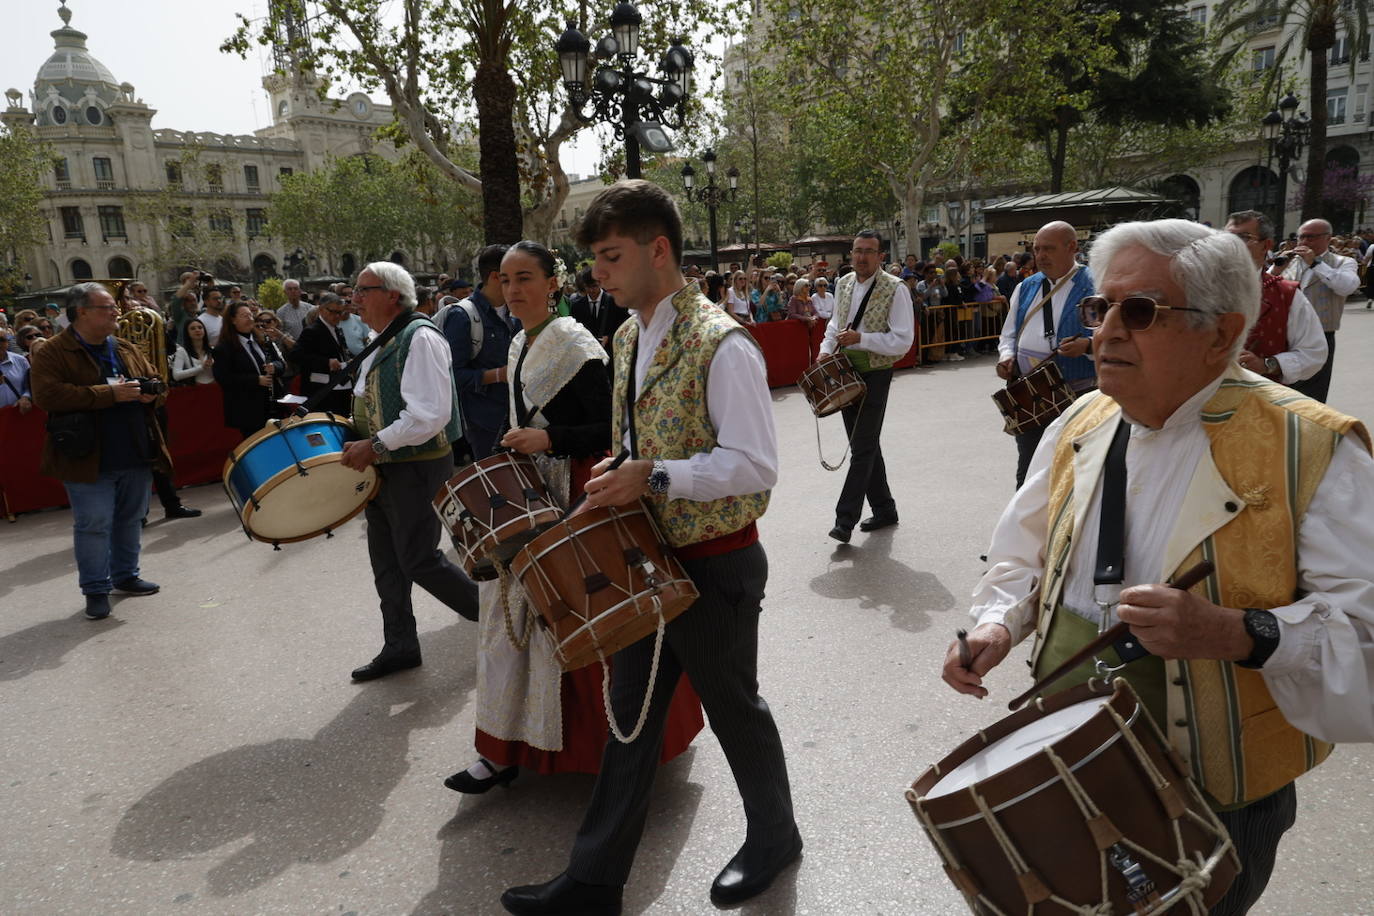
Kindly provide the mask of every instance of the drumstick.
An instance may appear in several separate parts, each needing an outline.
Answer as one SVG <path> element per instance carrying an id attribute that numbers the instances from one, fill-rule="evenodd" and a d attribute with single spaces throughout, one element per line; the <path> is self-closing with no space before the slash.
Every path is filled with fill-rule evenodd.
<path id="1" fill-rule="evenodd" d="M 603 473 L 608 473 L 618 468 L 630 457 L 630 453 L 628 449 L 623 449 Z M 565 516 L 570 517 L 575 514 L 585 500 L 587 499 L 588 493 L 584 490 L 582 494 L 570 505 Z"/>
<path id="2" fill-rule="evenodd" d="M 958 644 L 960 666 L 965 669 L 969 669 L 972 661 L 971 651 L 967 637 L 967 631 L 961 628 L 956 631 L 956 637 Z"/>
<path id="3" fill-rule="evenodd" d="M 1128 633 L 1129 627 L 1125 622 L 1118 622 L 1080 650 L 1008 704 L 1010 710 L 1015 711 L 1033 696 L 1041 692 L 1100 651 L 1112 645 Z M 1215 568 L 1213 563 L 1203 560 L 1183 573 L 1178 579 L 1168 583 L 1170 587 L 1186 591 L 1211 574 Z"/>

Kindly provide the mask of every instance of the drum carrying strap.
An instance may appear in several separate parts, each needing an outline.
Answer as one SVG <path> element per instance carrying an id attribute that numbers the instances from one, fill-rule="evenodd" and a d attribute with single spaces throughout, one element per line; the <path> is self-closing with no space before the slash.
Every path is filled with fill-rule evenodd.
<path id="1" fill-rule="evenodd" d="M 302 417 L 316 409 L 334 391 L 336 386 L 351 380 L 365 359 L 396 336 L 405 327 L 412 321 L 427 319 L 423 313 L 412 311 L 407 315 L 393 320 L 385 329 L 345 366 L 330 373 L 329 381 L 295 409 L 295 415 Z"/>
<path id="2" fill-rule="evenodd" d="M 1106 632 L 1111 611 L 1116 606 L 1124 578 L 1124 549 L 1127 471 L 1126 456 L 1130 438 L 1130 424 L 1121 417 L 1109 448 L 1104 466 L 1097 550 L 1094 571 L 1094 597 L 1102 614 L 1098 632 Z M 1150 654 L 1129 632 L 1113 645 L 1123 665 Z"/>
<path id="3" fill-rule="evenodd" d="M 823 454 L 820 435 L 819 417 L 815 417 L 818 457 L 823 468 L 828 471 L 834 472 L 844 467 L 850 455 L 854 433 L 858 427 L 858 420 L 866 401 L 866 388 L 856 409 L 856 416 L 846 443 L 846 448 L 840 460 L 833 465 L 826 461 Z M 875 275 L 872 282 L 863 297 L 858 308 L 851 317 L 845 329 L 850 330 L 856 329 L 864 315 L 871 296 L 878 283 Z"/>
<path id="4" fill-rule="evenodd" d="M 1027 313 L 1021 325 L 1016 328 L 1017 332 L 1013 342 L 1014 350 L 1012 361 L 1012 373 L 1008 380 L 1008 384 L 1019 376 L 1019 352 L 1020 330 L 1039 312 L 1043 312 L 1044 335 L 1047 341 L 1053 340 L 1054 334 L 1053 311 L 1051 304 L 1052 296 L 1076 275 L 1080 267 L 1076 266 L 1047 289 L 1049 278 L 1045 277 L 1042 283 L 1042 295 L 1038 302 Z M 1052 358 L 1058 350 L 1056 346 L 1045 360 Z"/>

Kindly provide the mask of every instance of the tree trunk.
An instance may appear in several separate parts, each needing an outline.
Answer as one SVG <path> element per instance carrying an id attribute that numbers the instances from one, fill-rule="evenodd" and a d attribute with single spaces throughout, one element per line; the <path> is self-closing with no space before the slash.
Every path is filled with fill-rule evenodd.
<path id="1" fill-rule="evenodd" d="M 1314 24 L 1308 44 L 1308 53 L 1310 64 L 1310 90 L 1309 97 L 1310 117 L 1306 180 L 1300 218 L 1305 221 L 1322 217 L 1328 122 L 1327 97 L 1328 54 L 1334 43 L 1334 24 L 1329 28 Z M 1287 210 L 1288 201 L 1280 203 Z"/>
<path id="2" fill-rule="evenodd" d="M 522 238 L 523 221 L 517 152 L 513 118 L 516 89 L 503 63 L 485 59 L 479 62 L 473 81 L 473 92 L 478 112 L 479 142 L 484 237 L 488 244 L 511 244 Z"/>
<path id="3" fill-rule="evenodd" d="M 1053 129 L 1053 146 L 1051 154 L 1051 180 L 1050 193 L 1062 193 L 1063 188 L 1067 149 L 1067 140 L 1070 127 L 1069 120 L 1062 110 L 1057 115 L 1055 125 Z"/>

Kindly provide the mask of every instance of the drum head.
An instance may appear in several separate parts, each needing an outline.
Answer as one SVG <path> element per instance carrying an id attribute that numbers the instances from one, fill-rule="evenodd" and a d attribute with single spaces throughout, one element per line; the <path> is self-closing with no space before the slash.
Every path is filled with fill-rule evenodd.
<path id="1" fill-rule="evenodd" d="M 983 748 L 943 777 L 925 794 L 928 799 L 950 794 L 967 788 L 1008 769 L 1042 750 L 1083 725 L 1111 699 L 1105 696 L 1076 703 L 1032 721 L 1023 727 Z"/>
<path id="2" fill-rule="evenodd" d="M 363 509 L 376 491 L 379 481 L 374 469 L 368 466 L 362 474 L 344 466 L 335 459 L 311 465 L 306 476 L 299 475 L 293 468 L 283 472 L 257 498 L 257 504 L 245 506 L 244 525 L 255 538 L 267 542 L 287 542 L 307 539 L 342 525 Z"/>

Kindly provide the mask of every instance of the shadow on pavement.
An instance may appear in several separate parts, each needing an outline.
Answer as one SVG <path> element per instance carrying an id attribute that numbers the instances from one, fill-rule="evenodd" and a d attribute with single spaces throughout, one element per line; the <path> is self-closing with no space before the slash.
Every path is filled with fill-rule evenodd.
<path id="1" fill-rule="evenodd" d="M 892 626 L 910 632 L 921 632 L 930 626 L 929 612 L 946 611 L 955 605 L 954 597 L 933 573 L 915 570 L 891 556 L 894 529 L 885 529 L 870 535 L 855 534 L 856 544 L 836 546 L 831 556 L 832 566 L 828 571 L 810 580 L 811 591 L 823 597 L 840 600 L 857 600 L 860 608 L 884 608 L 889 611 Z"/>
<path id="2" fill-rule="evenodd" d="M 503 913 L 498 900 L 506 887 L 546 882 L 564 870 L 594 784 L 593 776 L 564 774 L 544 777 L 521 777 L 510 791 L 496 790 L 483 796 L 457 797 L 459 808 L 437 835 L 442 844 L 439 859 L 439 878 L 436 887 L 417 904 L 410 916 L 450 916 L 461 913 Z M 658 769 L 648 821 L 625 895 L 625 913 L 646 912 L 663 893 L 686 844 L 704 791 L 702 784 L 688 781 L 696 748 L 692 747 Z M 707 897 L 712 874 L 701 885 L 702 911 L 711 910 Z M 735 792 L 733 781 L 718 787 L 718 791 Z"/>
<path id="3" fill-rule="evenodd" d="M 0 571 L 0 597 L 9 594 L 15 587 L 32 584 L 67 574 L 72 575 L 72 589 L 74 603 L 80 606 L 80 597 L 75 574 L 75 560 L 71 541 L 69 537 L 63 549 L 29 558 Z"/>
<path id="4" fill-rule="evenodd" d="M 36 671 L 54 669 L 63 664 L 65 655 L 89 639 L 109 634 L 113 629 L 125 624 L 114 616 L 101 621 L 86 620 L 81 611 L 55 620 L 46 621 L 0 638 L 0 681 L 16 680 Z M 72 603 L 73 607 L 83 607 L 83 600 L 79 592 L 74 592 Z"/>
<path id="5" fill-rule="evenodd" d="M 212 755 L 172 775 L 127 809 L 114 832 L 111 852 L 123 858 L 142 861 L 206 857 L 215 863 L 205 876 L 211 894 L 223 897 L 250 891 L 297 864 L 330 861 L 364 844 L 382 824 L 388 797 L 409 769 L 409 732 L 443 726 L 458 714 L 468 702 L 475 682 L 475 662 L 459 670 L 428 676 L 426 667 L 355 687 L 340 686 L 357 694 L 337 716 L 309 739 L 284 739 L 243 746 Z M 462 621 L 425 636 L 425 652 L 432 658 L 471 658 L 474 631 Z M 236 849 L 223 858 L 209 854 L 231 843 Z"/>

